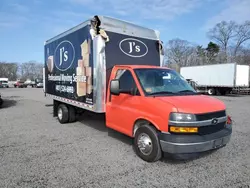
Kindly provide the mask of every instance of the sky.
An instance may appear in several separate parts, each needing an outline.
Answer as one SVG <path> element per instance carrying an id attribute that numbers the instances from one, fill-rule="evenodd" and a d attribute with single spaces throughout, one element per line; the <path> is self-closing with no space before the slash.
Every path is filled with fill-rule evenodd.
<path id="1" fill-rule="evenodd" d="M 49 0 L 0 0 L 0 61 L 15 62 L 25 62 L 33 60 L 40 62 L 44 62 L 44 42 L 52 37 L 81 23 L 95 15 L 103 15 L 129 21 L 150 28 L 159 30 L 161 40 L 166 44 L 168 40 L 175 38 L 184 39 L 196 44 L 206 46 L 209 40 L 206 34 L 209 29 L 222 20 L 228 21 L 232 20 L 241 23 L 250 18 L 250 0 Z"/>

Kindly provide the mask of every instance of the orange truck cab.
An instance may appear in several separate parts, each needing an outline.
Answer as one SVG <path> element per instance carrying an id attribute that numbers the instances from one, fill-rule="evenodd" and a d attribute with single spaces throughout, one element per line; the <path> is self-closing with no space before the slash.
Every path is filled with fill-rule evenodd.
<path id="1" fill-rule="evenodd" d="M 85 111 L 104 114 L 106 118 L 106 126 L 129 136 L 134 139 L 134 145 L 137 155 L 146 161 L 151 162 L 159 160 L 163 153 L 181 154 L 201 152 L 218 148 L 224 146 L 229 142 L 232 131 L 232 122 L 226 111 L 224 103 L 217 99 L 197 93 L 185 79 L 175 71 L 163 66 L 164 49 L 158 31 L 106 16 L 94 16 L 93 18 L 50 39 L 45 42 L 44 55 L 45 62 L 43 72 L 43 88 L 46 97 L 53 97 L 53 114 L 61 124 L 75 122 L 80 114 Z"/>
<path id="2" fill-rule="evenodd" d="M 230 117 L 227 115 L 224 103 L 217 99 L 197 93 L 186 81 L 183 77 L 173 70 L 155 66 L 137 66 L 130 65 L 126 66 L 114 66 L 111 76 L 108 90 L 106 108 L 106 122 L 107 126 L 134 138 L 134 144 L 136 153 L 143 159 L 150 162 L 155 161 L 161 158 L 163 152 L 174 154 L 184 154 L 201 152 L 218 148 L 224 146 L 229 142 L 232 131 L 232 123 Z"/>

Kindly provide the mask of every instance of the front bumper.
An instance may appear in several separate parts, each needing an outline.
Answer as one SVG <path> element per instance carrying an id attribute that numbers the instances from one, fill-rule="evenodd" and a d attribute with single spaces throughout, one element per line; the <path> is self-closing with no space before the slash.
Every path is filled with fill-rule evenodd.
<path id="1" fill-rule="evenodd" d="M 206 135 L 185 135 L 164 133 L 160 133 L 159 136 L 160 144 L 163 152 L 174 154 L 180 154 L 195 153 L 204 152 L 206 151 L 216 149 L 225 146 L 230 140 L 232 132 L 232 128 L 231 127 L 227 127 L 215 133 L 210 134 Z"/>
<path id="2" fill-rule="evenodd" d="M 37 84 L 38 89 L 39 88 L 43 87 L 43 84 Z"/>

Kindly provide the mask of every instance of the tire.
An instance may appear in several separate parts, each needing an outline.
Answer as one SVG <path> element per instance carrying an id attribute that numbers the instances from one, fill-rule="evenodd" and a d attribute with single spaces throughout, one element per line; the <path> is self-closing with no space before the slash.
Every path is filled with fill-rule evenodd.
<path id="1" fill-rule="evenodd" d="M 0 108 L 1 108 L 3 104 L 3 101 L 0 97 Z"/>
<path id="2" fill-rule="evenodd" d="M 226 95 L 227 91 L 226 93 L 226 90 L 222 90 L 221 92 L 220 90 L 220 94 L 223 96 Z"/>
<path id="3" fill-rule="evenodd" d="M 69 122 L 71 123 L 76 121 L 76 111 L 74 107 L 70 106 L 68 107 L 69 111 Z"/>
<path id="4" fill-rule="evenodd" d="M 208 94 L 211 95 L 215 95 L 215 89 L 213 88 L 209 88 L 208 90 Z"/>
<path id="5" fill-rule="evenodd" d="M 152 127 L 148 125 L 144 125 L 140 127 L 139 127 L 136 132 L 135 134 L 134 143 L 134 148 L 137 155 L 143 160 L 149 162 L 154 162 L 159 160 L 162 156 L 162 152 L 157 134 L 156 130 Z M 148 144 L 151 145 L 151 149 L 150 150 L 148 146 L 148 150 L 150 151 L 144 150 L 146 148 L 144 147 L 139 143 L 138 142 L 139 140 L 143 140 L 143 135 L 146 142 L 148 141 L 152 144 Z M 141 150 L 140 148 L 140 144 L 142 148 Z M 149 140 L 148 139 L 149 137 Z"/>
<path id="6" fill-rule="evenodd" d="M 60 123 L 63 124 L 68 123 L 69 119 L 69 111 L 66 105 L 62 104 L 60 104 L 57 109 L 57 117 Z"/>

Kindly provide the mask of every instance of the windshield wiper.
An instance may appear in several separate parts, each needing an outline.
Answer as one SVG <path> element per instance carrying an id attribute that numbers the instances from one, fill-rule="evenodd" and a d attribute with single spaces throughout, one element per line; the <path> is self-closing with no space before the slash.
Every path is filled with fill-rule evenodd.
<path id="1" fill-rule="evenodd" d="M 178 92 L 176 92 L 180 94 L 181 93 L 189 95 L 189 94 L 196 95 L 201 95 L 199 94 L 201 93 L 190 90 L 182 90 Z"/>
<path id="2" fill-rule="evenodd" d="M 158 92 L 151 93 L 148 95 L 152 95 L 165 94 L 175 94 L 173 92 L 165 91 L 162 91 Z"/>
<path id="3" fill-rule="evenodd" d="M 182 91 L 178 91 L 178 93 L 182 93 L 189 92 L 196 93 L 194 91 L 190 90 L 180 90 Z"/>

